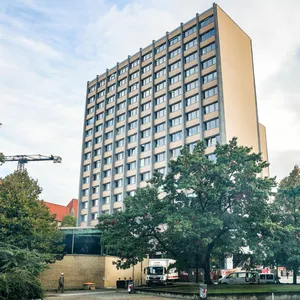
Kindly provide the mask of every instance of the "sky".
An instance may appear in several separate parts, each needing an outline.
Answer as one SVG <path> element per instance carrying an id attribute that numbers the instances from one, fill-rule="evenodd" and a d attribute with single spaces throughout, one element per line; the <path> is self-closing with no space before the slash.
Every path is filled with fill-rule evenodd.
<path id="1" fill-rule="evenodd" d="M 57 155 L 62 157 L 62 164 L 54 164 L 50 162 L 32 162 L 27 165 L 27 170 L 32 177 L 38 180 L 43 189 L 41 199 L 60 204 L 66 204 L 73 198 L 78 198 L 79 175 L 84 111 L 87 80 L 93 79 L 115 65 L 149 44 L 179 26 L 180 22 L 185 22 L 212 6 L 212 2 L 207 0 L 72 0 L 2 0 L 0 10 L 0 124 L 0 151 L 6 155 L 29 154 Z M 300 27 L 300 0 L 220 0 L 215 2 L 252 38 L 259 118 L 260 122 L 266 126 L 271 175 L 280 179 L 289 174 L 295 164 L 300 164 L 300 36 L 298 31 Z M 16 170 L 17 163 L 9 162 L 0 167 L 0 178 Z"/>

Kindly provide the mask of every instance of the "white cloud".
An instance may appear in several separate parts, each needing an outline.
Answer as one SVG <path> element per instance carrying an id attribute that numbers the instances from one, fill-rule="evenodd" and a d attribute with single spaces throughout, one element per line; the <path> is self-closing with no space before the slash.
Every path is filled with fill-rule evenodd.
<path id="1" fill-rule="evenodd" d="M 66 203 L 72 198 L 78 196 L 80 156 L 86 81 L 91 80 L 115 64 L 138 52 L 139 48 L 151 44 L 152 40 L 160 38 L 183 22 L 187 21 L 211 6 L 211 1 L 182 0 L 134 0 L 126 2 L 96 1 L 28 1 L 3 1 L 2 8 L 0 30 L 0 77 L 1 99 L 0 122 L 4 124 L 0 130 L 0 140 L 1 150 L 7 154 L 31 154 L 35 153 L 61 155 L 64 162 L 60 165 L 49 163 L 29 163 L 28 168 L 31 175 L 39 180 L 44 189 L 43 196 L 45 200 L 60 203 Z M 260 121 L 267 127 L 271 170 L 280 177 L 284 176 L 299 160 L 300 141 L 297 137 L 299 133 L 299 77 L 299 53 L 300 37 L 297 31 L 300 26 L 300 21 L 297 14 L 300 8 L 300 2 L 292 0 L 287 3 L 277 0 L 256 1 L 221 0 L 217 2 L 253 40 L 254 59 Z M 8 163 L 0 169 L 0 176 L 10 173 L 16 168 L 16 164 Z"/>

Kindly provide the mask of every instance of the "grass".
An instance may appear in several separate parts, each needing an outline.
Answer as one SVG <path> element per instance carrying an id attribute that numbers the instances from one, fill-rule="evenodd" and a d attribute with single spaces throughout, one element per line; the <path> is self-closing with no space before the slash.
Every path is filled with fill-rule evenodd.
<path id="1" fill-rule="evenodd" d="M 300 285 L 280 284 L 266 284 L 262 285 L 208 285 L 208 294 L 239 294 L 246 293 L 250 294 L 255 293 L 290 292 L 300 292 Z M 199 294 L 199 285 L 195 284 L 190 285 L 177 285 L 165 287 L 156 287 L 152 288 L 153 291 L 162 292 L 188 293 L 189 294 Z"/>

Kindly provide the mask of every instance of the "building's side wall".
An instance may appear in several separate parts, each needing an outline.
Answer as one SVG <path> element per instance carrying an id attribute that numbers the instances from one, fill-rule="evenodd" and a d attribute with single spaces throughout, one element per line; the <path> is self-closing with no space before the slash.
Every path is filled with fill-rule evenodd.
<path id="1" fill-rule="evenodd" d="M 259 152 L 258 122 L 256 100 L 254 76 L 251 41 L 249 37 L 238 27 L 228 15 L 216 5 L 220 53 L 219 61 L 221 69 L 221 89 L 223 97 L 225 129 L 226 139 L 227 142 L 234 137 L 238 137 L 238 142 L 240 145 L 251 146 L 254 152 Z"/>
<path id="2" fill-rule="evenodd" d="M 263 160 L 268 162 L 268 152 L 267 143 L 266 130 L 265 126 L 259 123 L 259 129 L 260 135 L 259 133 L 260 139 L 260 146 Z M 269 168 L 265 168 L 263 171 L 263 176 L 269 176 Z"/>

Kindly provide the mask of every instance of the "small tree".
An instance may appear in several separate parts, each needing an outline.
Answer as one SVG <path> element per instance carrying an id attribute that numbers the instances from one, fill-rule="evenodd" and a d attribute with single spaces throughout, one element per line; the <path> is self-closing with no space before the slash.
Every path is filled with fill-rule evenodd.
<path id="1" fill-rule="evenodd" d="M 70 215 L 66 215 L 66 217 L 65 215 L 62 221 L 61 226 L 62 227 L 76 227 L 76 218 L 74 216 Z"/>

